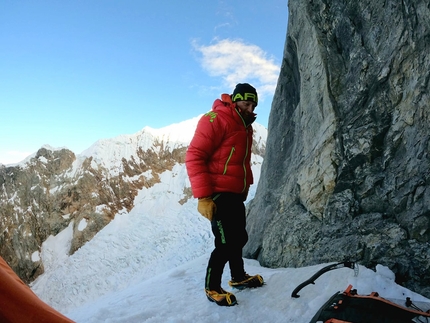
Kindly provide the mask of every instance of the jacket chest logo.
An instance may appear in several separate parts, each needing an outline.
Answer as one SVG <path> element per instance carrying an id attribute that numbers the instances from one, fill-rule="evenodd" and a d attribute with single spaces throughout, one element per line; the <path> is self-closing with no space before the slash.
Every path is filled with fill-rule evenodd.
<path id="1" fill-rule="evenodd" d="M 208 112 L 203 116 L 207 116 L 210 117 L 210 120 L 208 121 L 213 122 L 216 117 L 217 117 L 217 113 L 216 113 L 212 111 Z"/>

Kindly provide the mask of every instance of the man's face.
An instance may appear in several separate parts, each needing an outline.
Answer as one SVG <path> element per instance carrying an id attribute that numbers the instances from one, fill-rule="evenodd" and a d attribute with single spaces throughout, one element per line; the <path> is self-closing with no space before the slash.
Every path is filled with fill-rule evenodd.
<path id="1" fill-rule="evenodd" d="M 252 116 L 254 115 L 253 112 L 257 104 L 255 102 L 251 101 L 239 101 L 235 103 L 237 107 L 243 116 L 247 117 L 248 116 Z"/>

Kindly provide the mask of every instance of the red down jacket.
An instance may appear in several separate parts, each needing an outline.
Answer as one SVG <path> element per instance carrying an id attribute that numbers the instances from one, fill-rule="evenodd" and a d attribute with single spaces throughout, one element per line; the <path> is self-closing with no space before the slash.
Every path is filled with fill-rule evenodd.
<path id="1" fill-rule="evenodd" d="M 253 130 L 251 125 L 246 125 L 243 119 L 239 113 L 235 108 L 236 104 L 232 103 L 231 98 L 228 94 L 222 94 L 222 100 L 218 99 L 214 101 L 212 110 L 204 115 L 199 121 L 193 138 L 188 148 L 185 160 L 187 171 L 191 184 L 193 195 L 196 198 L 211 196 L 214 193 L 228 192 L 235 193 L 243 193 L 247 191 L 249 187 L 253 182 L 253 177 L 250 163 L 253 134 Z"/>

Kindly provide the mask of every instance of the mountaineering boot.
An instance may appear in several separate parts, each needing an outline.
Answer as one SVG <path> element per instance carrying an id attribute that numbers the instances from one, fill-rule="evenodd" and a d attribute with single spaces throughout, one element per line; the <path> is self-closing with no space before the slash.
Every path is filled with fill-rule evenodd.
<path id="1" fill-rule="evenodd" d="M 237 304 L 237 301 L 235 296 L 231 293 L 226 291 L 221 288 L 217 289 L 219 290 L 211 290 L 205 289 L 206 295 L 209 301 L 214 302 L 218 305 L 221 306 L 233 306 Z"/>
<path id="2" fill-rule="evenodd" d="M 244 276 L 239 278 L 240 279 L 234 278 L 233 277 L 231 281 L 229 281 L 229 285 L 234 288 L 240 289 L 251 288 L 261 287 L 264 283 L 262 276 L 257 274 L 258 275 L 251 276 L 245 273 L 245 275 Z"/>

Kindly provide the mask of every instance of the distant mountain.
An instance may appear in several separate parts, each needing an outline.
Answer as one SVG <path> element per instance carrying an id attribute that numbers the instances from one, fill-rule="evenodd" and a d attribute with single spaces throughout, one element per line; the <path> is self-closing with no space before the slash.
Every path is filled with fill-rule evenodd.
<path id="1" fill-rule="evenodd" d="M 5 259 L 24 281 L 31 282 L 44 271 L 44 264 L 40 255 L 42 243 L 67 228 L 72 231 L 69 254 L 73 253 L 91 239 L 117 215 L 130 212 L 134 207 L 135 197 L 139 194 L 152 194 L 149 199 L 156 199 L 168 191 L 155 193 L 148 190 L 156 184 L 165 183 L 167 188 L 171 185 L 172 169 L 186 175 L 184 161 L 185 153 L 200 116 L 193 119 L 159 129 L 154 129 L 147 127 L 132 135 L 123 135 L 109 139 L 101 139 L 77 156 L 66 148 L 43 147 L 20 163 L 7 167 L 0 164 L 0 255 Z M 254 124 L 254 136 L 252 161 L 255 179 L 257 183 L 264 154 L 268 130 L 259 124 Z M 192 195 L 187 176 L 181 176 L 182 180 L 173 184 L 180 187 L 181 194 L 176 195 L 177 202 L 182 206 Z M 255 191 L 255 184 L 250 195 Z"/>

